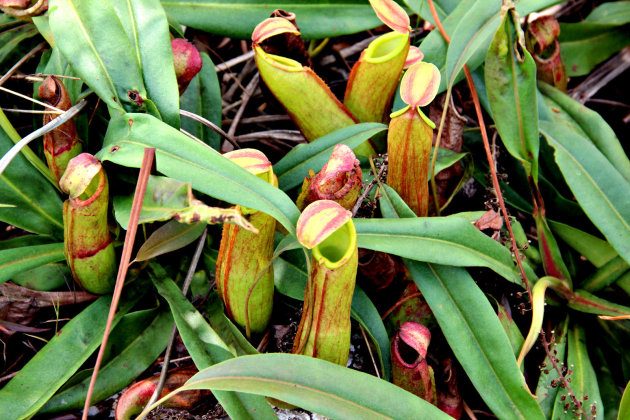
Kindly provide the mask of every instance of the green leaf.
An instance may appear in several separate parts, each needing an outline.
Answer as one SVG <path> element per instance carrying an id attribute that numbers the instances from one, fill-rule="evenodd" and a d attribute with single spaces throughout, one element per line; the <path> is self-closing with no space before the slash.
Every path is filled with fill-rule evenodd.
<path id="1" fill-rule="evenodd" d="M 594 22 L 610 24 L 621 25 L 630 22 L 630 4 L 623 2 L 607 2 L 602 4 L 601 4 L 594 9 L 585 20 L 587 22 Z"/>
<path id="2" fill-rule="evenodd" d="M 206 315 L 208 322 L 213 330 L 217 332 L 233 354 L 240 356 L 260 353 L 251 344 L 229 318 L 225 314 L 225 309 L 223 303 L 215 289 L 207 298 Z"/>
<path id="3" fill-rule="evenodd" d="M 54 47 L 55 43 L 53 35 L 50 29 L 49 19 L 47 13 L 42 15 L 32 17 L 33 24 L 35 25 L 41 35 L 51 47 Z"/>
<path id="4" fill-rule="evenodd" d="M 181 24 L 215 34 L 249 40 L 256 25 L 268 17 L 274 9 L 282 9 L 296 14 L 302 35 L 306 39 L 316 39 L 337 36 L 359 32 L 382 25 L 367 1 L 359 0 L 201 0 L 161 0 L 162 4 L 167 12 L 175 17 Z"/>
<path id="5" fill-rule="evenodd" d="M 61 261 L 65 259 L 64 252 L 64 243 L 55 243 L 53 244 L 37 245 L 10 249 L 0 250 L 0 283 L 4 282 L 10 279 L 15 275 L 52 262 Z"/>
<path id="6" fill-rule="evenodd" d="M 26 159 L 20 152 L 0 176 L 0 203 L 12 205 L 16 207 L 0 207 L 0 221 L 10 224 L 31 232 L 63 238 L 62 203 L 54 188 Z M 13 145 L 6 132 L 0 128 L 0 155 L 4 155 Z"/>
<path id="7" fill-rule="evenodd" d="M 13 282 L 21 286 L 32 290 L 41 291 L 49 291 L 56 290 L 67 284 L 72 277 L 72 273 L 65 261 L 58 263 L 49 263 L 15 275 L 11 279 Z"/>
<path id="8" fill-rule="evenodd" d="M 614 131 L 606 122 L 599 113 L 591 110 L 562 92 L 544 83 L 540 83 L 539 86 L 541 92 L 552 100 L 564 113 L 552 112 L 555 122 L 564 119 L 571 119 L 567 122 L 575 124 L 581 131 L 599 150 L 604 155 L 626 180 L 630 182 L 630 161 L 627 157 L 621 144 L 617 138 Z"/>
<path id="9" fill-rule="evenodd" d="M 219 362 L 232 358 L 234 355 L 223 340 L 208 324 L 203 317 L 183 295 L 172 280 L 168 278 L 166 273 L 159 265 L 151 264 L 151 278 L 159 293 L 167 300 L 183 341 L 195 364 L 200 370 Z M 263 419 L 276 419 L 273 411 L 264 398 L 246 394 L 229 392 L 215 392 L 214 395 L 231 418 L 238 419 L 258 418 Z"/>
<path id="10" fill-rule="evenodd" d="M 73 374 L 89 357 L 100 344 L 103 335 L 111 301 L 111 296 L 103 296 L 89 306 L 67 323 L 19 372 L 0 392 L 0 419 L 31 418 L 48 400 Z M 112 326 L 116 325 L 125 313 L 129 311 L 140 296 L 134 294 L 123 300 L 119 306 Z"/>
<path id="11" fill-rule="evenodd" d="M 361 123 L 351 126 L 342 128 L 334 132 L 322 137 L 311 143 L 299 145 L 286 154 L 279 162 L 274 165 L 274 172 L 278 178 L 279 187 L 285 191 L 301 184 L 307 175 L 309 169 L 318 172 L 329 159 L 335 146 L 341 143 L 348 145 L 351 148 L 355 148 L 373 136 L 387 129 L 386 125 L 378 123 Z"/>
<path id="12" fill-rule="evenodd" d="M 418 218 L 391 186 L 383 185 L 380 205 L 383 216 L 390 219 L 379 219 L 380 221 L 389 220 L 395 227 L 392 232 L 404 238 L 404 242 L 398 243 L 398 236 L 392 236 L 391 241 L 384 237 L 382 243 L 378 244 L 377 235 L 370 234 L 361 247 L 379 250 L 388 248 L 386 252 L 421 261 L 434 262 L 451 261 L 443 264 L 462 266 L 473 266 L 477 264 L 489 267 L 509 280 L 517 283 L 522 284 L 506 248 L 474 228 L 470 219 L 476 220 L 479 216 L 472 214 L 461 213 L 442 218 L 437 217 L 423 218 Z M 524 267 L 529 280 L 533 280 L 537 278 L 535 274 L 530 267 Z M 410 230 L 405 231 L 405 224 L 415 227 Z M 362 224 L 361 219 L 355 220 L 355 226 Z M 402 218 L 398 224 L 394 223 L 397 218 Z M 369 248 L 365 243 L 379 248 Z M 439 226 L 449 226 L 448 230 Z M 508 274 L 511 266 L 512 274 Z M 423 247 L 427 249 L 417 249 Z"/>
<path id="13" fill-rule="evenodd" d="M 411 11 L 430 23 L 435 26 L 436 24 L 431 13 L 429 6 L 427 1 L 419 0 L 404 0 L 404 2 Z M 449 4 L 448 2 L 440 1 L 434 1 L 434 6 L 441 22 L 444 22 L 450 12 L 454 9 L 458 2 L 452 2 L 455 4 Z M 451 8 L 447 6 L 453 6 Z"/>
<path id="14" fill-rule="evenodd" d="M 470 156 L 470 154 L 465 152 L 461 153 L 457 153 L 451 150 L 440 147 L 438 150 L 438 155 L 436 159 L 435 172 L 437 174 L 441 171 L 448 168 L 458 162 Z M 433 147 L 431 151 L 431 157 L 435 150 Z M 467 166 L 464 162 L 463 166 Z"/>
<path id="15" fill-rule="evenodd" d="M 630 270 L 630 265 L 625 260 L 618 256 L 601 266 L 597 271 L 596 271 L 590 275 L 582 282 L 581 287 L 585 290 L 591 292 L 596 292 L 612 284 L 625 273 Z"/>
<path id="16" fill-rule="evenodd" d="M 222 156 L 218 152 L 206 145 L 196 141 L 149 115 L 143 114 L 127 114 L 111 121 L 105 138 L 103 148 L 96 156 L 103 161 L 110 161 L 125 166 L 140 167 L 144 147 L 156 147 L 156 169 L 167 176 L 183 182 L 191 182 L 193 188 L 204 193 L 225 201 L 262 211 L 276 218 L 291 234 L 295 234 L 295 225 L 300 213 L 291 199 L 280 190 L 245 170 Z"/>
<path id="17" fill-rule="evenodd" d="M 604 235 L 622 258 L 630 263 L 630 185 L 600 152 L 588 140 L 567 128 L 546 122 L 541 122 L 541 130 L 555 151 L 555 159 L 566 181 L 577 200 L 592 222 Z"/>
<path id="18" fill-rule="evenodd" d="M 25 235 L 14 238 L 0 241 L 0 251 L 8 249 L 33 246 L 36 245 L 50 244 L 52 240 L 48 237 L 40 235 Z"/>
<path id="19" fill-rule="evenodd" d="M 622 420 L 625 419 L 630 418 L 630 380 L 625 388 L 619 407 L 618 420 Z"/>
<path id="20" fill-rule="evenodd" d="M 130 41 L 133 51 L 142 74 L 148 97 L 158 109 L 165 122 L 177 129 L 180 127 L 179 104 L 179 93 L 173 61 L 173 56 L 167 19 L 159 0 L 110 0 L 117 13 Z"/>
<path id="21" fill-rule="evenodd" d="M 464 269 L 416 262 L 407 260 L 405 263 L 411 276 L 432 310 L 449 345 L 473 384 L 489 407 L 498 417 L 506 419 L 544 419 L 543 414 L 536 401 L 529 392 L 519 369 L 508 338 L 490 304 L 484 294 L 471 277 Z"/>
<path id="22" fill-rule="evenodd" d="M 609 316 L 630 316 L 630 307 L 625 306 L 613 303 L 598 297 L 585 290 L 577 290 L 572 293 L 568 302 L 568 306 L 572 309 L 586 313 Z"/>
<path id="23" fill-rule="evenodd" d="M 392 219 L 401 218 L 418 218 L 415 214 L 398 194 L 394 189 L 385 184 L 382 184 L 383 190 L 381 198 L 379 199 L 381 210 L 383 217 Z"/>
<path id="24" fill-rule="evenodd" d="M 253 229 L 251 225 L 238 209 L 213 207 L 208 206 L 193 197 L 190 184 L 166 177 L 149 175 L 149 177 L 141 212 L 138 223 L 147 223 L 172 219 L 191 224 L 201 222 L 208 224 L 232 223 L 247 229 Z M 116 219 L 123 229 L 127 229 L 130 218 L 133 196 L 115 196 L 114 201 L 114 211 Z"/>
<path id="25" fill-rule="evenodd" d="M 519 329 L 517 325 L 514 321 L 511 315 L 501 303 L 496 302 L 497 306 L 497 315 L 500 322 L 504 330 L 512 348 L 514 354 L 518 357 L 520 351 L 523 346 L 525 340 Z"/>
<path id="26" fill-rule="evenodd" d="M 627 25 L 630 21 L 630 5 L 625 2 L 609 2 L 599 6 L 582 22 L 560 24 L 560 32 L 559 37 L 562 60 L 566 67 L 568 76 L 580 76 L 588 74 L 595 66 L 626 46 L 630 44 L 630 33 Z"/>
<path id="27" fill-rule="evenodd" d="M 273 260 L 274 278 L 274 283 L 277 292 L 296 300 L 303 301 L 308 274 L 304 269 L 282 258 L 277 258 Z"/>
<path id="28" fill-rule="evenodd" d="M 385 252 L 420 261 L 457 266 L 477 266 L 488 267 L 511 282 L 522 284 L 520 277 L 515 268 L 510 252 L 498 242 L 485 235 L 463 218 L 454 215 L 447 217 L 438 217 L 407 219 L 354 219 L 359 247 Z M 528 278 L 533 279 L 537 277 L 529 269 Z"/>
<path id="29" fill-rule="evenodd" d="M 140 247 L 134 261 L 144 261 L 169 252 L 185 247 L 199 237 L 207 225 L 201 222 L 190 224 L 180 223 L 175 220 L 171 220 L 153 232 L 147 241 Z"/>
<path id="30" fill-rule="evenodd" d="M 209 56 L 205 53 L 201 53 L 202 61 L 202 69 L 192 80 L 183 94 L 180 99 L 181 103 L 181 108 L 200 116 L 212 122 L 220 127 L 222 120 L 222 103 L 220 86 L 214 65 Z M 211 147 L 216 150 L 220 150 L 221 140 L 221 136 L 213 130 L 201 123 L 185 116 L 182 120 L 182 129 L 200 139 Z"/>
<path id="31" fill-rule="evenodd" d="M 520 161 L 525 167 L 527 175 L 533 178 L 534 183 L 538 184 L 538 162 L 539 142 L 536 79 L 536 64 L 524 45 L 523 36 L 518 18 L 513 9 L 504 9 L 503 20 L 492 41 L 486 57 L 485 66 L 485 83 L 492 115 L 503 143 L 511 155 Z"/>
<path id="32" fill-rule="evenodd" d="M 374 340 L 381 367 L 385 378 L 389 378 L 391 374 L 390 344 L 388 335 L 378 311 L 370 299 L 359 286 L 355 286 L 351 309 L 351 316 L 360 323 Z M 276 289 L 279 293 L 294 299 L 302 301 L 304 300 L 305 291 L 308 274 L 301 268 L 281 258 L 276 258 L 273 263 L 274 271 L 274 281 Z"/>
<path id="33" fill-rule="evenodd" d="M 97 0 L 51 0 L 49 10 L 50 27 L 56 40 L 56 45 L 83 81 L 94 90 L 110 109 L 121 112 L 138 108 L 129 98 L 127 93 L 135 90 L 143 98 L 147 98 L 138 59 L 134 54 L 134 50 L 119 18 L 110 2 Z"/>
<path id="34" fill-rule="evenodd" d="M 162 311 L 153 318 L 150 323 L 146 324 L 143 329 L 133 336 L 131 341 L 122 348 L 118 349 L 111 359 L 100 368 L 98 377 L 95 384 L 92 402 L 96 403 L 105 399 L 119 391 L 132 382 L 153 363 L 166 347 L 169 339 L 173 321 L 170 312 Z M 91 378 L 87 377 L 77 384 L 65 389 L 56 395 L 43 407 L 40 413 L 49 413 L 74 409 L 82 409 Z M 126 326 L 121 322 L 112 332 L 112 336 L 126 334 L 127 330 L 121 328 Z"/>
<path id="35" fill-rule="evenodd" d="M 457 75 L 478 50 L 483 50 L 489 39 L 495 32 L 499 24 L 499 10 L 502 3 L 498 0 L 483 0 L 475 2 L 462 18 L 450 36 L 451 40 L 446 57 L 446 74 L 445 72 L 447 86 L 451 86 L 455 84 Z M 472 64 L 470 70 L 474 70 L 477 66 Z"/>
<path id="36" fill-rule="evenodd" d="M 384 324 L 378 311 L 366 293 L 360 287 L 356 286 L 353 295 L 351 311 L 351 316 L 358 321 L 376 344 L 376 349 L 383 375 L 384 380 L 390 380 L 391 374 L 390 350 L 388 336 Z"/>
<path id="37" fill-rule="evenodd" d="M 612 246 L 606 241 L 568 225 L 561 223 L 548 220 L 547 221 L 553 232 L 571 247 L 578 252 L 588 260 L 596 267 L 600 267 L 618 255 Z"/>
<path id="38" fill-rule="evenodd" d="M 520 371 L 516 363 L 515 354 L 519 350 L 513 349 L 501 324 L 484 295 L 464 269 L 427 264 L 406 260 L 405 263 L 413 279 L 429 305 L 454 353 L 477 388 L 486 402 L 496 413 L 507 417 L 508 413 L 515 418 L 541 418 L 540 410 L 524 388 Z M 385 185 L 380 202 L 381 210 L 386 217 L 400 217 L 413 219 L 415 215 L 393 189 Z M 492 388 L 493 390 L 486 396 L 486 391 Z M 507 411 L 503 407 L 511 407 Z"/>
<path id="39" fill-rule="evenodd" d="M 348 419 L 409 419 L 420 420 L 424 419 L 439 420 L 452 418 L 430 403 L 390 383 L 364 373 L 356 371 L 322 360 L 301 355 L 285 354 L 262 354 L 235 358 L 204 370 L 192 377 L 178 392 L 189 389 L 237 390 L 250 393 L 269 396 L 301 407 L 327 417 L 341 420 Z"/>
<path id="40" fill-rule="evenodd" d="M 597 418 L 604 418 L 604 407 L 600 394 L 596 375 L 588 355 L 586 344 L 586 335 L 584 329 L 578 325 L 573 325 L 569 330 L 568 338 L 567 342 L 568 346 L 568 352 L 567 365 L 572 370 L 570 386 L 575 396 L 578 400 L 583 401 L 583 410 L 590 415 L 596 414 Z M 565 404 L 571 401 L 566 387 L 560 389 L 557 394 L 555 406 L 552 415 L 551 419 L 574 419 L 575 417 L 571 409 L 566 411 Z M 588 399 L 584 401 L 584 395 L 588 395 Z M 591 413 L 591 409 L 596 409 L 595 413 Z"/>
<path id="41" fill-rule="evenodd" d="M 24 41 L 38 35 L 38 30 L 31 25 L 26 25 L 26 26 L 9 31 L 6 32 L 0 35 L 0 63 L 2 63 L 16 48 L 25 45 Z"/>
<path id="42" fill-rule="evenodd" d="M 619 412 L 619 406 L 622 396 L 621 390 L 617 385 L 615 379 L 611 362 L 601 347 L 594 347 L 594 358 L 592 363 L 597 375 L 598 385 L 604 406 L 605 415 L 604 420 L 617 420 Z"/>

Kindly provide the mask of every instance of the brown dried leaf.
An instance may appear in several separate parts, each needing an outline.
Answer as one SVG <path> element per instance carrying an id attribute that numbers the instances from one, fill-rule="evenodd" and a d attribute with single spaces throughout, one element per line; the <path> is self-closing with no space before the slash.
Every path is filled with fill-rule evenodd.
<path id="1" fill-rule="evenodd" d="M 501 229 L 503 225 L 503 218 L 498 213 L 493 210 L 490 210 L 485 213 L 476 221 L 472 224 L 480 230 L 493 229 L 491 230 L 497 231 Z"/>

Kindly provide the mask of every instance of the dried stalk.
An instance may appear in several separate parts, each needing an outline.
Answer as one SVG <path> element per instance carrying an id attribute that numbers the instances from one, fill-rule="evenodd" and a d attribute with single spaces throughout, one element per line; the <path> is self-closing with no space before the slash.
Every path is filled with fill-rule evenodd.
<path id="1" fill-rule="evenodd" d="M 95 384 L 115 315 L 130 262 L 140 215 L 150 173 L 152 168 L 155 155 L 155 148 L 145 148 L 137 184 L 133 200 L 128 228 L 125 238 L 120 264 L 106 325 L 90 382 L 85 402 L 82 416 L 82 420 L 88 420 L 88 413 Z"/>

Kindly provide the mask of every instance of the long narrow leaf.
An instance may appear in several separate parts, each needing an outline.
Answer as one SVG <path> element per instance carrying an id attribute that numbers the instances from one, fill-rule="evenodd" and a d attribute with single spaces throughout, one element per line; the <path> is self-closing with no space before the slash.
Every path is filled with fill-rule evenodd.
<path id="1" fill-rule="evenodd" d="M 208 146 L 194 140 L 155 118 L 145 114 L 127 114 L 111 121 L 104 142 L 103 148 L 96 156 L 103 161 L 110 161 L 124 166 L 139 167 L 141 162 L 142 154 L 145 147 L 155 147 L 157 170 L 165 175 L 183 182 L 191 182 L 193 188 L 216 198 L 265 212 L 277 219 L 293 235 L 299 213 L 294 203 L 285 193 L 233 163 Z"/>
<path id="2" fill-rule="evenodd" d="M 384 124 L 376 123 L 362 123 L 342 128 L 317 140 L 306 145 L 299 145 L 282 158 L 274 167 L 274 172 L 278 177 L 279 188 L 287 190 L 301 184 L 304 179 L 308 174 L 308 169 L 318 172 L 329 159 L 336 144 L 342 143 L 347 145 L 351 148 L 358 146 L 376 134 L 382 132 L 387 128 Z"/>
<path id="3" fill-rule="evenodd" d="M 46 402 L 74 373 L 88 358 L 99 345 L 104 331 L 111 302 L 111 296 L 103 296 L 93 303 L 76 316 L 36 354 L 0 392 L 0 419 L 18 419 L 29 418 L 37 412 Z M 130 310 L 139 297 L 136 295 L 127 299 L 119 306 L 113 325 L 117 324 L 125 313 Z"/>
<path id="4" fill-rule="evenodd" d="M 171 220 L 156 230 L 141 246 L 135 258 L 136 261 L 144 261 L 166 253 L 174 251 L 183 247 L 191 243 L 200 236 L 207 225 L 203 223 L 186 224 Z"/>
<path id="5" fill-rule="evenodd" d="M 612 259 L 618 254 L 608 242 L 600 238 L 565 224 L 548 220 L 548 223 L 554 233 L 575 250 L 591 262 L 594 266 L 599 268 Z"/>
<path id="6" fill-rule="evenodd" d="M 555 402 L 558 391 L 558 386 L 554 387 L 550 384 L 555 380 L 557 382 L 560 376 L 558 372 L 553 367 L 553 363 L 547 355 L 542 364 L 546 368 L 541 371 L 536 390 L 536 394 L 538 402 L 542 409 L 546 418 L 550 418 Z M 554 337 L 554 341 L 550 348 L 552 357 L 556 357 L 560 360 L 565 360 L 567 343 L 569 318 L 568 317 L 555 328 Z"/>
<path id="7" fill-rule="evenodd" d="M 124 109 L 133 110 L 137 106 L 128 98 L 128 92 L 136 91 L 141 97 L 146 98 L 146 93 L 138 60 L 132 53 L 133 49 L 118 16 L 110 2 L 97 0 L 51 0 L 49 9 L 50 27 L 56 42 L 56 47 L 60 48 L 64 56 L 87 85 L 91 87 L 109 107 L 122 113 Z"/>
<path id="8" fill-rule="evenodd" d="M 595 8 L 584 21 L 575 23 L 560 23 L 560 34 L 558 38 L 560 42 L 562 59 L 567 69 L 568 76 L 580 76 L 588 74 L 595 66 L 630 43 L 630 34 L 625 25 L 630 22 L 630 4 L 623 2 L 606 2 Z"/>
<path id="9" fill-rule="evenodd" d="M 167 277 L 163 269 L 157 265 L 152 265 L 151 278 L 159 292 L 168 302 L 182 339 L 198 368 L 202 369 L 234 357 L 230 350 L 220 337 L 208 324 L 202 316 L 182 294 L 173 281 Z M 241 393 L 225 392 L 215 392 L 214 395 L 221 404 L 231 418 L 238 419 L 254 418 L 259 419 L 276 419 L 273 411 L 264 398 Z"/>
<path id="10" fill-rule="evenodd" d="M 54 188 L 27 160 L 22 153 L 14 157 L 10 164 L 0 176 L 0 203 L 15 207 L 0 207 L 0 220 L 31 232 L 63 238 L 62 202 Z M 0 155 L 4 155 L 13 145 L 6 132 L 0 128 Z"/>
<path id="11" fill-rule="evenodd" d="M 500 418 L 542 418 L 540 410 L 528 392 L 523 389 L 524 384 L 509 340 L 501 324 L 484 295 L 465 270 L 453 267 L 446 267 L 407 260 L 404 261 L 414 281 L 419 288 L 433 312 L 456 356 L 488 405 Z M 385 185 L 380 202 L 382 214 L 388 217 L 416 218 L 414 214 L 394 190 Z"/>
<path id="12" fill-rule="evenodd" d="M 555 159 L 567 183 L 578 201 L 594 225 L 596 225 L 623 259 L 630 262 L 630 184 L 623 177 L 591 142 L 570 129 L 547 122 L 541 122 L 541 130 L 555 151 Z"/>
<path id="13" fill-rule="evenodd" d="M 178 129 L 180 125 L 179 106 L 179 93 L 176 79 L 167 18 L 159 0 L 110 0 L 117 11 L 136 55 L 146 88 L 148 97 L 157 107 L 164 121 Z"/>
<path id="14" fill-rule="evenodd" d="M 264 354 L 241 357 L 224 362 L 196 374 L 178 392 L 188 389 L 235 390 L 273 397 L 334 419 L 343 420 L 401 419 L 428 420 L 444 420 L 452 418 L 430 403 L 390 383 L 364 373 L 356 371 L 322 360 L 301 355 L 283 354 Z"/>
<path id="15" fill-rule="evenodd" d="M 451 35 L 451 39 L 446 58 L 446 72 L 447 86 L 453 85 L 459 73 L 473 55 L 476 52 L 484 46 L 495 32 L 499 24 L 500 18 L 498 13 L 502 3 L 498 0 L 483 0 L 475 2 L 459 22 L 459 23 Z"/>
<path id="16" fill-rule="evenodd" d="M 65 259 L 64 252 L 64 243 L 55 243 L 0 250 L 0 283 L 4 282 L 12 278 L 13 276 L 31 269 L 53 262 L 61 261 Z"/>
<path id="17" fill-rule="evenodd" d="M 357 238 L 359 247 L 385 252 L 420 261 L 457 266 L 481 266 L 490 268 L 511 282 L 521 284 L 521 280 L 514 266 L 510 252 L 500 244 L 482 233 L 465 219 L 455 216 L 408 219 L 354 219 L 357 232 Z M 529 270 L 528 278 L 535 278 L 535 274 Z"/>
<path id="18" fill-rule="evenodd" d="M 629 381 L 623 393 L 619 408 L 618 416 L 618 420 L 622 420 L 626 418 L 630 417 L 630 381 Z"/>
<path id="19" fill-rule="evenodd" d="M 302 35 L 306 39 L 313 39 L 337 36 L 358 32 L 378 26 L 382 24 L 367 1 L 359 0 L 197 0 L 161 0 L 162 4 L 168 13 L 174 16 L 181 24 L 203 30 L 208 32 L 236 38 L 249 39 L 255 26 L 270 15 L 274 9 L 282 9 L 296 14 Z"/>
<path id="20" fill-rule="evenodd" d="M 608 159 L 626 180 L 630 182 L 630 161 L 626 155 L 622 146 L 616 136 L 614 131 L 598 113 L 586 107 L 559 90 L 551 86 L 540 82 L 539 87 L 541 92 L 550 98 L 577 124 L 587 137 Z M 555 117 L 564 115 L 561 113 L 551 113 Z"/>
<path id="21" fill-rule="evenodd" d="M 154 362 L 160 354 L 166 348 L 172 326 L 172 317 L 168 311 L 162 311 L 141 331 L 123 348 L 119 348 L 117 354 L 101 368 L 96 382 L 92 399 L 94 403 L 101 401 L 119 391 L 132 382 Z M 82 408 L 85 400 L 90 381 L 89 376 L 77 384 L 65 389 L 56 395 L 42 408 L 41 413 L 54 412 Z M 113 334 L 125 334 L 119 329 L 114 329 Z M 123 326 L 122 321 L 119 326 Z"/>
<path id="22" fill-rule="evenodd" d="M 200 116 L 221 127 L 222 115 L 222 107 L 221 90 L 220 86 L 213 62 L 206 53 L 201 53 L 202 61 L 202 69 L 192 80 L 184 93 L 180 98 L 181 108 Z M 182 129 L 202 140 L 211 147 L 216 150 L 220 150 L 221 140 L 220 135 L 201 123 L 185 117 L 181 122 Z"/>
<path id="23" fill-rule="evenodd" d="M 486 297 L 466 271 L 460 268 L 421 263 L 406 260 L 406 264 L 414 281 L 431 308 L 452 350 L 473 384 L 486 403 L 499 418 L 531 420 L 544 418 L 542 411 L 528 390 L 517 364 L 508 339 L 498 319 Z"/>
<path id="24" fill-rule="evenodd" d="M 577 325 L 570 328 L 567 341 L 568 349 L 568 355 L 567 364 L 570 368 L 571 372 L 567 377 L 571 379 L 570 384 L 571 389 L 578 400 L 582 402 L 584 411 L 590 415 L 595 414 L 597 418 L 604 418 L 604 406 L 600 395 L 597 378 L 589 357 L 586 345 L 586 334 L 584 329 Z M 575 419 L 571 398 L 568 394 L 568 389 L 565 387 L 559 390 L 556 397 L 556 401 L 551 419 Z M 564 407 L 568 403 L 571 408 L 568 410 Z M 583 397 L 588 396 L 586 400 Z"/>
<path id="25" fill-rule="evenodd" d="M 525 167 L 527 174 L 531 176 L 537 185 L 538 179 L 538 162 L 539 140 L 536 89 L 536 65 L 532 57 L 525 48 L 519 23 L 513 10 L 508 8 L 504 13 L 503 19 L 491 43 L 486 57 L 485 72 L 485 79 L 490 107 L 500 137 L 510 154 L 522 162 Z"/>

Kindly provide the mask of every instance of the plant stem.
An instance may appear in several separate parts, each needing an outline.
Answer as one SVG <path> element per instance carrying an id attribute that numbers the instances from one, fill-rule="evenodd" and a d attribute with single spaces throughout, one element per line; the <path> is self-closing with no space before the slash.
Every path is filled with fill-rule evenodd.
<path id="1" fill-rule="evenodd" d="M 435 144 L 430 166 L 430 182 L 437 217 L 441 215 L 441 207 L 439 203 L 437 191 L 436 186 L 435 175 L 435 166 L 443 132 L 443 128 L 450 103 L 450 101 L 452 90 L 452 86 L 449 86 L 447 90 L 446 95 L 444 102 L 444 108 L 442 113 Z"/>
<path id="2" fill-rule="evenodd" d="M 574 403 L 578 407 L 575 407 L 579 410 L 577 414 L 581 412 L 584 416 L 586 420 L 592 420 L 583 408 L 583 404 L 582 401 L 578 400 L 575 394 L 572 390 L 569 382 L 563 373 L 561 368 L 558 366 L 557 359 L 552 353 L 550 349 L 550 343 L 546 339 L 544 331 L 541 331 L 542 344 L 548 359 L 558 374 L 559 376 L 559 380 L 563 383 L 567 390 L 569 396 Z"/>

